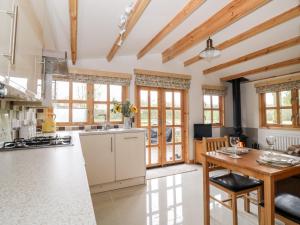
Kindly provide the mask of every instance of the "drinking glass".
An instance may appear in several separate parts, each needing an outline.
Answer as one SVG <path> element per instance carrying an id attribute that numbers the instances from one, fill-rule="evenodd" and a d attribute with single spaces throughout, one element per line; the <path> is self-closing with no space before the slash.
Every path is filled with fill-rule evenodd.
<path id="1" fill-rule="evenodd" d="M 274 136 L 267 136 L 266 139 L 267 144 L 269 145 L 269 148 L 272 152 L 274 149 L 275 141 L 276 141 Z"/>
<path id="2" fill-rule="evenodd" d="M 234 149 L 234 154 L 231 155 L 232 158 L 241 158 L 241 157 L 237 155 L 237 147 L 240 141 L 239 137 L 230 137 L 230 143 L 232 147 L 233 145 Z"/>

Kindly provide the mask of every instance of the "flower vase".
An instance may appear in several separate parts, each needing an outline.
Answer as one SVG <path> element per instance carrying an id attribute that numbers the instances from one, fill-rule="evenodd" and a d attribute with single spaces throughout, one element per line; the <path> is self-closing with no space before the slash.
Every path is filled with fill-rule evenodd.
<path id="1" fill-rule="evenodd" d="M 124 128 L 126 129 L 130 129 L 131 127 L 131 118 L 129 117 L 124 117 Z"/>

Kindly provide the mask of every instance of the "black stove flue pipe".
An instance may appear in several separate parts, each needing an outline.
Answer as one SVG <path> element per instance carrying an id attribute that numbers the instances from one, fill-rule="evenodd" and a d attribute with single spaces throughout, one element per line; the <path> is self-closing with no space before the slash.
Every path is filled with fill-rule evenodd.
<path id="1" fill-rule="evenodd" d="M 242 135 L 242 131 L 241 112 L 241 98 L 240 87 L 241 79 L 236 79 L 231 81 L 232 85 L 233 104 L 233 118 L 234 132 L 234 136 L 236 136 L 240 137 Z"/>

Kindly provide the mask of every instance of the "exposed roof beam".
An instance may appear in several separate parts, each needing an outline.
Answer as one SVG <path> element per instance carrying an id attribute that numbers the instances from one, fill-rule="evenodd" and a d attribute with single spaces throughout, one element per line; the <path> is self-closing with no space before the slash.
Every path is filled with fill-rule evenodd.
<path id="1" fill-rule="evenodd" d="M 300 15 L 300 6 L 297 6 L 285 12 L 266 21 L 256 26 L 255 26 L 248 30 L 224 42 L 216 46 L 217 49 L 222 50 L 223 50 L 236 44 L 242 41 L 254 36 L 271 28 L 281 24 L 294 18 Z M 184 62 L 184 66 L 188 66 L 202 59 L 203 58 L 199 56 L 195 56 L 191 58 Z"/>
<path id="2" fill-rule="evenodd" d="M 300 36 L 298 36 L 285 41 L 284 41 L 268 47 L 262 49 L 248 54 L 229 61 L 215 66 L 207 69 L 203 71 L 203 74 L 206 75 L 213 72 L 232 66 L 261 56 L 266 55 L 273 52 L 277 51 L 294 46 L 300 44 Z"/>
<path id="3" fill-rule="evenodd" d="M 127 37 L 137 22 L 150 2 L 152 0 L 137 0 L 137 1 L 133 10 L 129 18 L 128 19 L 125 33 L 122 36 L 122 37 L 123 43 Z M 113 58 L 116 53 L 120 47 L 118 44 L 121 38 L 119 34 L 107 56 L 107 60 L 110 62 Z"/>
<path id="4" fill-rule="evenodd" d="M 254 69 L 247 71 L 224 77 L 220 78 L 221 81 L 228 81 L 252 75 L 259 73 L 284 67 L 296 64 L 300 64 L 300 57 L 296 57 L 298 58 L 295 58 L 284 61 L 279 62 L 265 66 Z"/>
<path id="5" fill-rule="evenodd" d="M 178 26 L 186 19 L 197 9 L 207 0 L 190 0 L 180 12 L 163 28 L 143 49 L 138 52 L 137 58 L 139 59 L 141 58 L 146 54 L 153 48 L 163 39 Z"/>
<path id="6" fill-rule="evenodd" d="M 185 61 L 184 62 L 184 66 L 186 67 L 195 63 L 202 59 L 204 59 L 199 55 L 197 55 Z"/>
<path id="7" fill-rule="evenodd" d="M 250 82 L 256 82 L 255 85 L 255 87 L 259 87 L 264 86 L 277 84 L 290 82 L 295 81 L 299 81 L 300 79 L 300 71 L 294 71 L 296 72 L 282 74 L 273 76 L 272 77 L 264 78 L 259 78 L 255 80 L 247 81 Z"/>
<path id="8" fill-rule="evenodd" d="M 77 58 L 77 26 L 78 8 L 78 1 L 76 0 L 69 0 L 69 7 L 70 25 L 70 34 L 71 50 L 71 54 L 72 62 L 73 66 L 76 62 Z"/>
<path id="9" fill-rule="evenodd" d="M 232 1 L 202 24 L 201 24 L 193 30 L 171 46 L 162 53 L 163 62 L 167 62 L 202 41 L 209 36 L 214 34 L 218 32 L 252 12 L 259 7 L 269 2 L 271 0 L 253 0 L 249 1 L 241 0 L 232 0 Z"/>

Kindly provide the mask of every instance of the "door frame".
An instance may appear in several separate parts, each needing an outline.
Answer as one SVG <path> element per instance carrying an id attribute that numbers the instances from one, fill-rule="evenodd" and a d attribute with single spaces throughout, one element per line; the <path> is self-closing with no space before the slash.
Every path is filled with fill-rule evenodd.
<path id="1" fill-rule="evenodd" d="M 159 134 L 158 140 L 159 144 L 159 148 L 161 148 L 159 151 L 159 163 L 147 166 L 147 168 L 163 166 L 183 163 L 193 163 L 193 160 L 189 160 L 189 102 L 189 90 L 174 89 L 182 92 L 182 124 L 183 128 L 182 133 L 182 160 L 174 162 L 166 162 L 165 158 L 161 155 L 166 153 L 166 145 L 163 141 L 162 135 L 165 135 L 162 131 L 163 127 L 162 122 L 165 116 L 159 108 L 158 113 L 160 119 L 159 124 L 160 129 L 158 130 Z M 158 105 L 162 105 L 165 101 L 164 96 L 161 95 L 164 90 L 174 90 L 169 88 L 153 87 L 135 85 L 135 103 L 140 111 L 140 102 L 139 93 L 140 89 L 154 89 L 158 90 Z M 140 115 L 138 112 L 135 117 L 135 126 L 139 128 Z"/>

